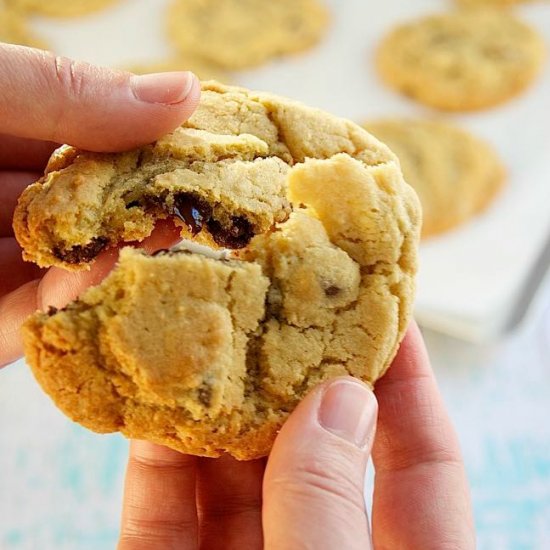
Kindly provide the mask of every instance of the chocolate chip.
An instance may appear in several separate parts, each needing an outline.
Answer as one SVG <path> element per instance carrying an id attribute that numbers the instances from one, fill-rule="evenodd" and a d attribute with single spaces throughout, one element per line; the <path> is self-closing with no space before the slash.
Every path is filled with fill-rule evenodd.
<path id="1" fill-rule="evenodd" d="M 47 312 L 45 313 L 49 316 L 52 316 L 58 312 L 58 308 L 57 308 L 53 306 L 49 306 Z"/>
<path id="2" fill-rule="evenodd" d="M 212 394 L 212 388 L 208 383 L 204 383 L 198 388 L 197 393 L 199 402 L 205 406 L 205 407 L 209 407 L 211 402 Z"/>
<path id="3" fill-rule="evenodd" d="M 185 223 L 190 232 L 195 235 L 201 231 L 204 225 L 209 219 L 212 213 L 212 209 L 208 203 L 197 197 L 189 193 L 179 193 L 174 200 L 173 214 Z"/>
<path id="4" fill-rule="evenodd" d="M 331 285 L 324 290 L 326 295 L 330 297 L 338 295 L 341 291 L 342 290 L 338 287 L 333 285 Z"/>
<path id="5" fill-rule="evenodd" d="M 241 216 L 237 216 L 232 218 L 229 226 L 225 226 L 216 220 L 212 219 L 208 221 L 208 228 L 211 233 L 214 240 L 220 246 L 234 249 L 243 248 L 248 244 L 254 235 L 253 229 L 251 223 L 245 218 Z"/>
<path id="6" fill-rule="evenodd" d="M 214 241 L 220 246 L 234 249 L 246 246 L 254 235 L 251 223 L 245 218 L 241 216 L 232 217 L 229 224 L 220 222 L 212 217 L 213 211 L 211 206 L 204 200 L 190 193 L 179 193 L 174 200 L 174 205 L 171 213 L 181 220 L 187 227 L 193 236 L 197 234 L 206 226 L 211 234 Z"/>
<path id="7" fill-rule="evenodd" d="M 69 264 L 78 264 L 88 262 L 92 260 L 106 247 L 109 241 L 106 237 L 95 237 L 87 245 L 75 245 L 69 249 L 65 249 L 58 247 L 54 247 L 53 254 L 60 260 Z"/>
<path id="8" fill-rule="evenodd" d="M 164 200 L 160 197 L 152 195 L 142 196 L 141 200 L 135 202 L 143 202 L 143 206 L 146 210 L 159 209 L 165 209 L 165 204 Z"/>

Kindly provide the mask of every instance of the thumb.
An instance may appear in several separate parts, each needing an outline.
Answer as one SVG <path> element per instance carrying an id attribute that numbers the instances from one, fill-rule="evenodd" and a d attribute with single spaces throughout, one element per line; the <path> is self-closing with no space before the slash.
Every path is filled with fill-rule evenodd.
<path id="1" fill-rule="evenodd" d="M 363 492 L 365 471 L 375 432 L 377 405 L 374 395 L 366 385 L 354 378 L 346 377 L 331 380 L 312 391 L 300 404 L 286 422 L 276 440 L 268 461 L 263 484 L 263 517 L 265 548 L 281 550 L 299 548 L 331 549 L 335 548 L 362 549 L 371 548 L 367 514 L 365 508 Z"/>
<path id="2" fill-rule="evenodd" d="M 0 134 L 4 134 L 70 144 L 79 148 L 107 152 L 127 149 L 150 142 L 171 131 L 189 117 L 198 104 L 201 86 L 194 75 L 188 72 L 162 73 L 138 76 L 125 72 L 106 69 L 60 57 L 44 51 L 0 43 Z"/>

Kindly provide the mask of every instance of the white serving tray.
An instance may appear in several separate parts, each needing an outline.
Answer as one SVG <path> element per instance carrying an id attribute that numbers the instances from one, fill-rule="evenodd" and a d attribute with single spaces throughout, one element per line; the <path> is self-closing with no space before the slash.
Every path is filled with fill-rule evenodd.
<path id="1" fill-rule="evenodd" d="M 451 233 L 428 241 L 422 245 L 416 316 L 424 326 L 470 340 L 482 340 L 495 337 L 514 328 L 525 316 L 550 265 L 550 67 L 547 62 L 543 76 L 524 94 L 501 107 L 474 114 L 446 116 L 491 142 L 504 160 L 509 176 L 507 187 L 486 213 Z M 377 77 L 373 63 L 373 52 L 382 35 L 399 21 L 452 8 L 453 1 L 429 0 L 401 1 L 327 0 L 334 17 L 330 32 L 318 47 L 304 54 L 275 62 L 261 68 L 236 75 L 235 83 L 288 96 L 357 121 L 383 116 L 433 116 L 437 113 L 399 96 L 384 86 Z M 170 52 L 163 33 L 165 0 L 126 0 L 112 8 L 87 17 L 65 21 L 35 18 L 34 23 L 60 54 L 100 64 L 122 66 L 161 58 Z M 524 5 L 517 12 L 536 27 L 550 44 L 550 3 Z"/>

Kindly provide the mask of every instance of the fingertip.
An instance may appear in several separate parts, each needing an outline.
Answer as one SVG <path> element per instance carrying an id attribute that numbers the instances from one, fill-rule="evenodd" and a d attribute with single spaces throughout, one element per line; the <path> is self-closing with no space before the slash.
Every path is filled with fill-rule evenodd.
<path id="1" fill-rule="evenodd" d="M 118 249 L 115 248 L 102 251 L 89 270 L 76 271 L 70 272 L 64 269 L 56 267 L 51 267 L 45 274 L 40 282 L 37 294 L 37 302 L 39 309 L 44 310 L 51 306 L 58 308 L 63 308 L 71 301 L 78 298 L 88 287 L 97 285 L 102 281 L 115 265 L 118 258 Z"/>
<path id="2" fill-rule="evenodd" d="M 328 445 L 342 450 L 347 446 L 352 454 L 358 452 L 362 453 L 370 448 L 374 435 L 378 410 L 377 400 L 370 386 L 362 381 L 351 376 L 341 376 L 326 381 L 311 390 L 290 415 L 283 426 L 274 444 L 275 455 L 289 453 L 295 456 L 301 453 L 308 455 L 316 448 Z"/>
<path id="3" fill-rule="evenodd" d="M 200 101 L 201 89 L 200 81 L 192 72 L 157 73 L 144 75 L 135 75 L 128 73 L 125 83 L 123 97 L 113 96 L 112 103 L 104 108 L 113 114 L 109 117 L 105 117 L 109 127 L 95 129 L 87 134 L 77 137 L 86 141 L 74 144 L 79 147 L 98 152 L 116 152 L 128 150 L 148 144 L 173 131 L 190 117 L 196 109 Z"/>
<path id="4" fill-rule="evenodd" d="M 323 389 L 318 412 L 318 422 L 324 429 L 361 449 L 372 446 L 378 409 L 377 401 L 369 386 L 357 379 L 349 376 L 338 378 L 327 383 Z"/>
<path id="5" fill-rule="evenodd" d="M 69 144 L 81 149 L 102 152 L 124 151 L 150 143 L 173 130 L 189 118 L 198 105 L 200 94 L 200 82 L 194 74 L 188 71 L 159 73 L 138 76 L 131 73 L 92 65 L 32 49 L 0 44 L 0 64 L 3 70 L 3 78 L 0 83 L 2 103 L 9 106 L 2 121 L 4 133 L 23 138 L 31 138 Z"/>
<path id="6" fill-rule="evenodd" d="M 132 74 L 129 79 L 130 88 L 134 96 L 137 100 L 147 103 L 167 105 L 176 105 L 184 102 L 189 99 L 197 83 L 197 78 L 191 71 L 177 71 L 173 72 L 152 73 L 140 75 Z"/>
<path id="7" fill-rule="evenodd" d="M 9 294 L 0 297 L 0 367 L 8 364 L 18 359 L 23 353 L 22 341 L 21 339 L 20 328 L 27 317 L 36 311 L 37 307 L 37 291 L 39 284 L 39 280 L 35 280 L 28 282 Z"/>
<path id="8" fill-rule="evenodd" d="M 410 324 L 397 352 L 392 364 L 385 375 L 377 382 L 375 391 L 379 391 L 384 386 L 389 383 L 400 380 L 405 380 L 432 376 L 431 366 L 428 354 L 422 334 L 416 322 L 413 320 Z"/>
<path id="9" fill-rule="evenodd" d="M 425 346 L 423 336 L 419 326 L 413 318 L 410 323 L 405 335 L 403 341 L 406 345 L 413 346 L 417 348 L 425 349 Z"/>

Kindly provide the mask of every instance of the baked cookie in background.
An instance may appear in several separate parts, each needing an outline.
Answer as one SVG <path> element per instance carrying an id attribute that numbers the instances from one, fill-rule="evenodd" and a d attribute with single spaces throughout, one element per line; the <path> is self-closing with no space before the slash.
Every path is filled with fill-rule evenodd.
<path id="1" fill-rule="evenodd" d="M 280 56 L 300 52 L 313 46 L 320 40 L 328 25 L 329 17 L 326 8 L 317 0 L 278 0 L 274 2 L 266 2 L 262 0 L 173 0 L 167 15 L 168 36 L 175 47 L 184 55 L 188 52 L 192 52 L 226 69 L 242 69 L 255 66 Z"/>
<path id="2" fill-rule="evenodd" d="M 202 80 L 216 80 L 220 82 L 229 83 L 231 79 L 228 73 L 224 70 L 210 62 L 191 55 L 182 56 L 174 56 L 164 60 L 155 62 L 138 63 L 124 68 L 135 74 L 145 74 L 161 72 L 184 71 L 191 71 Z"/>
<path id="3" fill-rule="evenodd" d="M 469 7 L 487 6 L 498 7 L 505 7 L 528 2 L 533 0 L 455 0 L 460 6 Z"/>
<path id="4" fill-rule="evenodd" d="M 530 85 L 541 70 L 545 54 L 544 42 L 535 30 L 512 15 L 508 11 L 481 8 L 460 10 L 452 13 L 429 16 L 398 26 L 384 38 L 378 49 L 376 63 L 380 75 L 388 85 L 407 96 L 438 109 L 452 111 L 467 111 L 487 108 L 501 103 L 517 95 Z"/>
<path id="5" fill-rule="evenodd" d="M 426 119 L 387 119 L 364 123 L 364 127 L 379 139 L 388 145 L 399 158 L 405 179 L 417 191 L 423 210 L 423 223 L 422 236 L 425 237 L 442 233 L 462 224 L 489 206 L 503 185 L 505 178 L 505 171 L 499 158 L 490 145 L 466 131 L 448 123 Z"/>
<path id="6" fill-rule="evenodd" d="M 29 28 L 26 20 L 23 14 L 16 10 L 6 7 L 2 0 L 0 0 L 0 42 L 4 42 L 14 44 L 28 46 L 43 49 L 49 49 L 47 43 L 33 33 Z"/>
<path id="7" fill-rule="evenodd" d="M 80 16 L 99 11 L 121 0 L 4 0 L 6 4 L 13 7 L 30 13 L 54 17 L 67 17 Z"/>
<path id="8" fill-rule="evenodd" d="M 216 457 L 225 451 L 242 460 L 266 456 L 283 421 L 310 389 L 327 378 L 349 373 L 372 385 L 388 368 L 409 322 L 413 298 L 421 211 L 414 191 L 404 182 L 396 156 L 384 145 L 355 124 L 277 96 L 206 83 L 198 109 L 180 129 L 151 146 L 127 153 L 99 155 L 64 148 L 50 163 L 49 174 L 23 194 L 15 221 L 17 235 L 29 258 L 43 265 L 56 259 L 55 247 L 67 238 L 66 247 L 80 239 L 104 238 L 110 226 L 113 242 L 149 234 L 155 218 L 172 216 L 191 239 L 203 236 L 212 248 L 207 254 L 165 250 L 151 256 L 131 248 L 123 249 L 117 266 L 104 281 L 61 310 L 35 314 L 24 325 L 25 356 L 41 386 L 70 418 L 97 432 L 121 431 L 125 436 L 153 441 L 187 453 Z M 82 256 L 74 267 L 84 268 L 92 258 Z M 219 257 L 214 248 L 238 248 Z M 67 266 L 67 257 L 56 264 Z"/>

